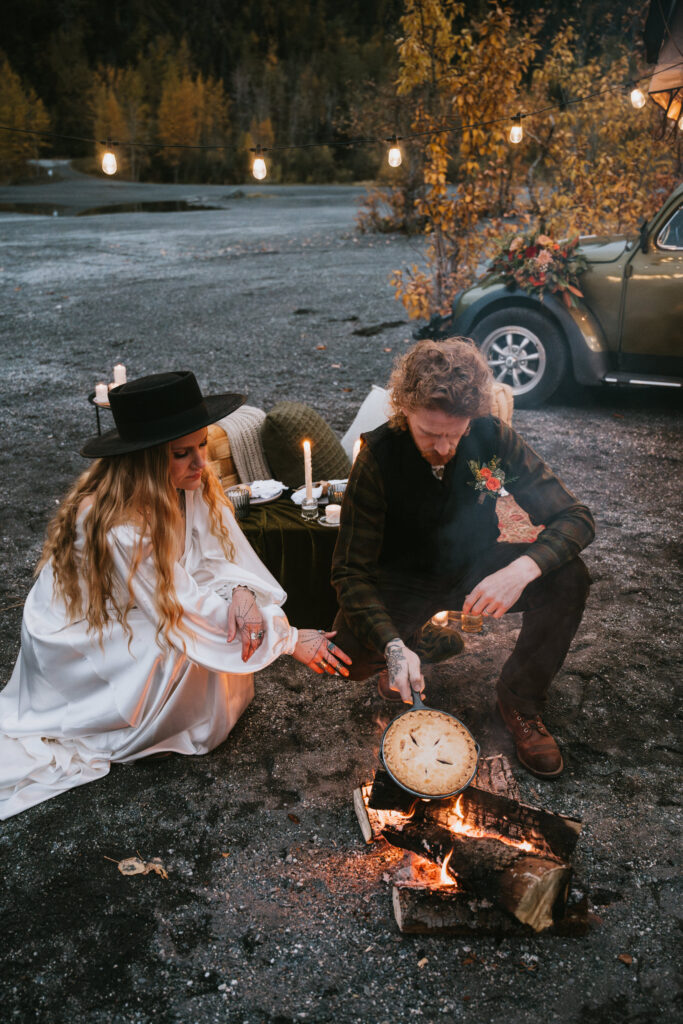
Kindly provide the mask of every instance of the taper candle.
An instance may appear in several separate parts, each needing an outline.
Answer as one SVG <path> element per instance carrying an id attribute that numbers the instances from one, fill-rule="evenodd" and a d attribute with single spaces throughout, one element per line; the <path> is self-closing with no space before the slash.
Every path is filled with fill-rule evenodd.
<path id="1" fill-rule="evenodd" d="M 309 440 L 303 440 L 304 458 L 305 482 L 305 495 L 307 500 L 311 500 L 313 496 L 312 491 L 313 490 L 312 477 L 311 445 Z"/>

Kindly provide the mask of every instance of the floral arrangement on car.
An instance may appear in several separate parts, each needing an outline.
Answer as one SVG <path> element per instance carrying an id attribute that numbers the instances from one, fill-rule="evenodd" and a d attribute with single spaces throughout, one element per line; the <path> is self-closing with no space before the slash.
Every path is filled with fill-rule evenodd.
<path id="1" fill-rule="evenodd" d="M 568 308 L 576 304 L 576 297 L 584 297 L 579 287 L 579 276 L 589 267 L 586 258 L 576 251 L 579 243 L 579 237 L 559 243 L 544 234 L 523 236 L 517 235 L 506 241 L 489 266 L 489 272 L 497 274 L 508 287 L 516 285 L 528 293 L 537 295 L 542 299 L 546 291 L 557 294 Z"/>

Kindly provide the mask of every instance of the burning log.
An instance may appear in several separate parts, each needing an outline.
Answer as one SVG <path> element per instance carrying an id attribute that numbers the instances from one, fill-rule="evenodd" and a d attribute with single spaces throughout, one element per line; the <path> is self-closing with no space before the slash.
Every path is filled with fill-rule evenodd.
<path id="1" fill-rule="evenodd" d="M 510 797 L 471 786 L 456 798 L 431 801 L 416 800 L 393 783 L 385 772 L 379 771 L 372 785 L 366 785 L 354 793 L 355 808 L 367 842 L 382 836 L 393 845 L 443 867 L 440 883 L 429 884 L 400 881 L 395 884 L 393 898 L 397 922 L 402 930 L 439 932 L 476 931 L 503 934 L 521 928 L 505 912 L 537 932 L 552 926 L 554 913 L 559 914 L 566 903 L 571 873 L 570 860 L 581 829 L 580 821 L 523 804 Z M 494 777 L 506 781 L 513 777 L 499 758 L 487 781 Z M 446 884 L 455 876 L 459 884 L 453 887 Z"/>
<path id="2" fill-rule="evenodd" d="M 492 934 L 498 936 L 521 933 L 525 931 L 519 923 L 504 910 L 494 905 L 490 900 L 474 898 L 453 887 L 426 885 L 405 880 L 393 884 L 392 899 L 395 918 L 401 932 L 408 934 L 436 934 L 449 935 Z"/>

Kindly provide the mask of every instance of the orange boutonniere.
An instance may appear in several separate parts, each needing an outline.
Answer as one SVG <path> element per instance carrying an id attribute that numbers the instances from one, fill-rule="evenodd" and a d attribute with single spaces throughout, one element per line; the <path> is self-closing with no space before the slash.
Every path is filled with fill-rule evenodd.
<path id="1" fill-rule="evenodd" d="M 495 455 L 488 463 L 483 466 L 471 459 L 468 464 L 470 469 L 474 476 L 474 480 L 467 482 L 480 493 L 479 501 L 483 502 L 486 496 L 496 499 L 507 481 L 515 479 L 507 477 L 501 466 L 501 459 Z"/>

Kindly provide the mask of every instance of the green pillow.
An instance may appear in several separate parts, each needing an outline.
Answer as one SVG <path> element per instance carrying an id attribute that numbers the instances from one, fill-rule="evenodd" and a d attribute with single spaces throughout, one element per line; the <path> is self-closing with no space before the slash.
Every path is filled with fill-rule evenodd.
<path id="1" fill-rule="evenodd" d="M 313 480 L 343 479 L 349 477 L 350 462 L 337 436 L 317 412 L 305 404 L 292 402 L 281 402 L 267 413 L 261 429 L 262 445 L 274 478 L 280 480 L 289 487 L 296 488 L 304 483 L 304 463 L 302 443 L 305 438 L 311 441 Z"/>

